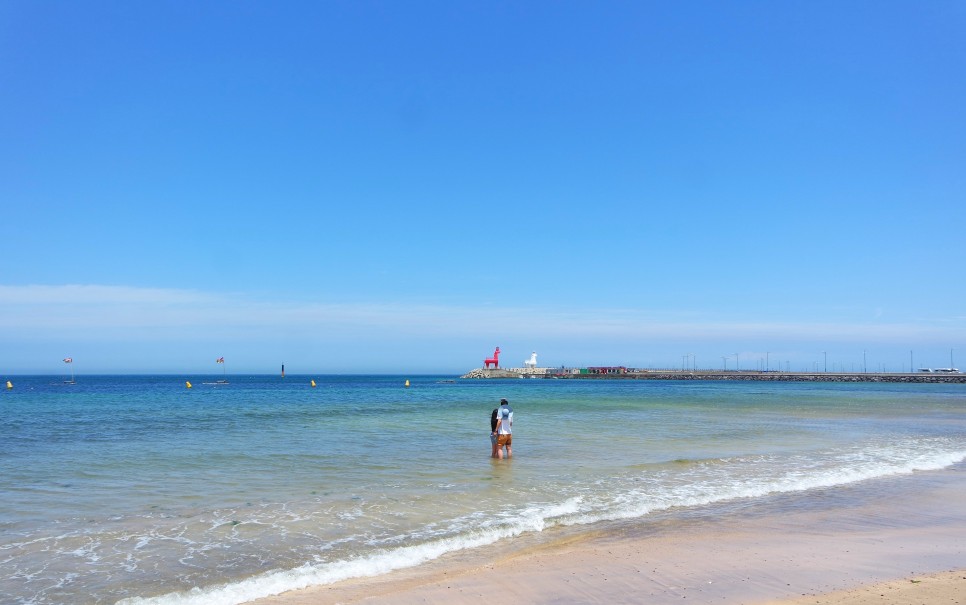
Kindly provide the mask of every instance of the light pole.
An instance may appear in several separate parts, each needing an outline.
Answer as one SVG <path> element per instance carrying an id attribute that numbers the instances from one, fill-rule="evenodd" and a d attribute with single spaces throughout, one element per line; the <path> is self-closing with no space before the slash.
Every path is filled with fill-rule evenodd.
<path id="1" fill-rule="evenodd" d="M 734 371 L 740 371 L 739 363 L 739 359 L 738 355 L 739 355 L 736 351 L 735 355 L 736 359 L 736 365 L 735 363 L 736 370 Z"/>
<path id="2" fill-rule="evenodd" d="M 866 352 L 867 351 L 863 350 L 863 373 L 867 373 L 866 362 Z"/>
<path id="3" fill-rule="evenodd" d="M 953 353 L 954 349 L 952 347 L 950 350 L 950 369 L 954 369 L 955 367 L 954 361 L 953 358 Z"/>
<path id="4" fill-rule="evenodd" d="M 766 351 L 766 372 L 770 371 L 769 370 L 769 355 L 770 353 Z"/>
<path id="5" fill-rule="evenodd" d="M 722 356 L 723 364 L 723 371 L 727 372 L 727 356 Z"/>
<path id="6" fill-rule="evenodd" d="M 823 351 L 824 359 L 824 372 L 827 373 L 827 352 L 825 351 Z"/>

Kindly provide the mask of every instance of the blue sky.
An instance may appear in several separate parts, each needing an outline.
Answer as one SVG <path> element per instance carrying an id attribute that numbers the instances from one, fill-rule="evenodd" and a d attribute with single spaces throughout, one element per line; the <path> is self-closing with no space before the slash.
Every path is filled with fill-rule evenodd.
<path id="1" fill-rule="evenodd" d="M 958 2 L 58 2 L 6 0 L 0 11 L 0 374 L 63 372 L 62 357 L 73 356 L 76 372 L 216 373 L 215 358 L 225 356 L 228 372 L 311 372 L 459 373 L 478 366 L 499 345 L 505 366 L 518 366 L 536 350 L 540 366 L 621 364 L 637 367 L 721 367 L 775 365 L 797 369 L 861 369 L 903 370 L 915 366 L 948 366 L 951 354 L 966 360 L 965 245 L 966 216 L 966 5 Z"/>

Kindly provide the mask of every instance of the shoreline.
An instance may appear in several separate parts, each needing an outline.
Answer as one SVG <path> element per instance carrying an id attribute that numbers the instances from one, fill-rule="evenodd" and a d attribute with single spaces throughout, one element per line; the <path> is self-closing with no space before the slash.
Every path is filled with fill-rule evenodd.
<path id="1" fill-rule="evenodd" d="M 552 530 L 479 551 L 462 551 L 417 567 L 305 589 L 251 602 L 260 605 L 299 605 L 409 603 L 465 604 L 492 601 L 496 592 L 502 601 L 534 603 L 641 603 L 667 605 L 671 603 L 768 604 L 840 603 L 845 604 L 882 603 L 881 594 L 913 594 L 919 602 L 938 602 L 932 595 L 957 594 L 966 583 L 966 513 L 956 503 L 966 501 L 966 467 L 961 463 L 950 469 L 864 482 L 845 488 L 849 494 L 825 490 L 710 506 L 690 514 L 664 514 L 589 527 Z"/>

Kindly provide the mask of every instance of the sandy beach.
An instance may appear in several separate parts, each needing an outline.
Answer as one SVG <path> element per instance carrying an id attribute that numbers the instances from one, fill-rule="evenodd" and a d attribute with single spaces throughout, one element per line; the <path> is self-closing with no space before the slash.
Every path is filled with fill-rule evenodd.
<path id="1" fill-rule="evenodd" d="M 688 519 L 617 525 L 588 532 L 572 532 L 541 543 L 511 545 L 441 559 L 421 567 L 292 592 L 256 602 L 262 605 L 318 605 L 336 603 L 481 603 L 496 600 L 517 603 L 667 603 L 769 604 L 959 603 L 966 601 L 966 510 L 966 474 L 959 464 L 955 469 L 856 485 L 847 496 L 819 490 L 804 497 L 799 509 L 789 514 L 787 502 L 711 507 Z M 910 490 L 900 481 L 918 481 L 918 490 Z"/>

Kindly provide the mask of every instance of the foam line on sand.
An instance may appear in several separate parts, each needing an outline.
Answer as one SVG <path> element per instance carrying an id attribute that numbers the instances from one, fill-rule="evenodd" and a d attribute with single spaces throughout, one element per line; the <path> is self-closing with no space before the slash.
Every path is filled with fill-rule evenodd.
<path id="1" fill-rule="evenodd" d="M 823 603 L 841 605 L 966 602 L 966 506 L 966 473 L 961 466 L 926 474 L 911 479 L 873 482 L 847 490 L 818 490 L 803 499 L 777 498 L 767 502 L 734 503 L 705 509 L 704 513 L 596 527 L 591 531 L 563 533 L 552 541 L 519 539 L 510 544 L 459 553 L 409 570 L 295 591 L 255 602 L 261 605 L 323 605 L 333 603 L 415 603 L 462 604 L 490 602 L 568 604 L 587 603 L 668 605 L 672 603 L 759 604 L 784 602 L 790 604 Z"/>

